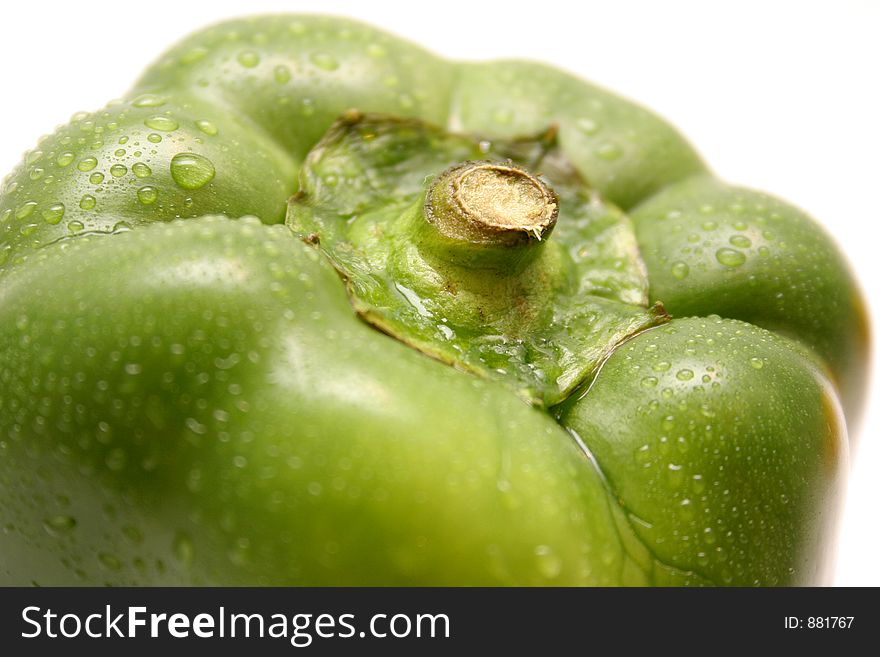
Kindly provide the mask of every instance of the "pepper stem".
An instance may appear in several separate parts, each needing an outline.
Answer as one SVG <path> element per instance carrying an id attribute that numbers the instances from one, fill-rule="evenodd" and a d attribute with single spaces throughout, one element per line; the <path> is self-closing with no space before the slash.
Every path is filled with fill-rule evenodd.
<path id="1" fill-rule="evenodd" d="M 524 260 L 524 255 L 537 253 L 539 244 L 549 236 L 556 222 L 558 213 L 558 198 L 551 188 L 529 172 L 513 164 L 482 161 L 468 161 L 448 169 L 436 179 L 427 192 L 424 204 L 424 222 L 429 228 L 428 235 L 421 231 L 435 253 L 455 263 L 478 268 L 496 268 L 502 265 L 510 266 Z"/>

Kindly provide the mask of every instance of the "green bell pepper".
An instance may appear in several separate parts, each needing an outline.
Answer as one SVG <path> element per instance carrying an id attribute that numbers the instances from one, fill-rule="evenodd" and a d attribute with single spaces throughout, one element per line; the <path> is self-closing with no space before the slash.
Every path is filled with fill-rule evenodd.
<path id="1" fill-rule="evenodd" d="M 819 225 L 780 199 L 718 181 L 677 131 L 646 110 L 558 70 L 529 62 L 451 63 L 356 21 L 310 16 L 273 16 L 223 23 L 190 36 L 156 61 L 123 100 L 79 116 L 40 142 L 3 184 L 0 206 L 0 577 L 3 584 L 606 585 L 792 585 L 824 582 L 849 452 L 846 425 L 859 411 L 868 338 L 861 297 L 844 259 Z"/>

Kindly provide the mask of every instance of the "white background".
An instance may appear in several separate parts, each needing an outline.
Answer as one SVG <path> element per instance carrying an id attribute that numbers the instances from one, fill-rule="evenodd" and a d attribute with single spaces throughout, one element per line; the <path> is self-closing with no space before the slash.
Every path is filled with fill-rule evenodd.
<path id="1" fill-rule="evenodd" d="M 767 190 L 801 206 L 829 228 L 849 256 L 867 294 L 874 327 L 880 326 L 880 246 L 877 242 L 880 208 L 880 4 L 868 1 L 780 2 L 742 0 L 734 2 L 612 2 L 533 0 L 533 7 L 525 3 L 434 0 L 425 4 L 352 1 L 271 2 L 215 0 L 209 3 L 93 1 L 69 2 L 5 2 L 0 13 L 0 178 L 17 164 L 23 152 L 77 110 L 95 110 L 122 93 L 160 52 L 190 31 L 222 18 L 260 12 L 304 11 L 341 14 L 361 18 L 453 58 L 523 57 L 557 64 L 638 101 L 668 118 L 689 137 L 719 176 L 735 182 Z M 877 525 L 880 481 L 880 386 L 874 386 L 857 442 L 842 529 L 835 584 L 880 586 L 880 550 Z"/>

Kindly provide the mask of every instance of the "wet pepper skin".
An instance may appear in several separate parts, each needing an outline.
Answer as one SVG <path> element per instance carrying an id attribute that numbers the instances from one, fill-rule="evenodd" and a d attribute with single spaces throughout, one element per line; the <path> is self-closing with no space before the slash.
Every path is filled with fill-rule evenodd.
<path id="1" fill-rule="evenodd" d="M 529 62 L 452 63 L 359 22 L 312 16 L 272 16 L 223 23 L 192 35 L 158 59 L 125 97 L 44 137 L 2 184 L 0 217 L 0 582 L 5 584 L 414 585 L 796 585 L 825 583 L 848 454 L 846 422 L 857 414 L 868 338 L 859 295 L 842 255 L 812 219 L 781 200 L 716 180 L 677 131 L 647 111 L 557 69 Z M 532 164 L 559 193 L 559 219 L 530 272 L 435 265 L 424 246 L 407 252 L 408 228 L 388 229 L 388 217 L 415 217 L 426 192 L 411 188 L 457 162 L 434 163 L 468 148 L 490 159 Z M 526 139 L 544 134 L 551 160 L 524 156 Z M 548 377 L 542 365 L 565 352 L 567 378 Z"/>

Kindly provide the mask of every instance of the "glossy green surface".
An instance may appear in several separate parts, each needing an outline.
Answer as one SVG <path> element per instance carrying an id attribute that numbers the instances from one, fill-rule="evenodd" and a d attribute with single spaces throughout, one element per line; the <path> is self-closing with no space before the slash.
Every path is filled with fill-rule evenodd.
<path id="1" fill-rule="evenodd" d="M 589 449 L 639 537 L 658 560 L 702 576 L 715 585 L 760 586 L 802 585 L 821 580 L 830 554 L 825 542 L 834 529 L 835 514 L 816 510 L 824 504 L 832 510 L 847 463 L 846 429 L 834 390 L 819 368 L 779 337 L 745 323 L 712 317 L 679 320 L 644 333 L 614 352 L 585 396 L 573 397 L 557 410 L 561 422 L 575 432 Z"/>
<path id="2" fill-rule="evenodd" d="M 850 417 L 860 395 L 867 340 L 857 290 L 840 253 L 808 217 L 776 200 L 714 181 L 676 130 L 645 110 L 551 67 L 523 62 L 455 63 L 362 24 L 334 17 L 278 16 L 226 22 L 193 35 L 161 57 L 122 100 L 74 119 L 43 140 L 2 183 L 0 213 L 0 584 L 435 584 L 605 585 L 822 584 L 848 449 L 838 386 Z M 412 226 L 428 177 L 475 153 L 482 157 L 512 158 L 559 187 L 560 219 L 531 268 L 439 273 L 468 282 L 468 295 L 438 287 Z M 404 137 L 326 132 L 349 109 L 428 122 Z M 414 291 L 426 311 L 449 311 L 458 332 L 452 368 L 403 342 L 438 356 L 446 333 L 386 290 L 392 282 Z M 475 377 L 466 353 L 477 353 L 489 327 L 506 346 L 527 335 L 533 355 L 500 353 L 507 372 Z M 715 313 L 762 326 L 712 318 L 678 319 L 614 345 L 652 321 L 648 307 L 661 300 L 677 317 Z M 568 378 L 549 393 L 522 394 L 554 366 Z M 575 367 L 552 348 L 533 354 L 562 336 Z M 492 308 L 496 323 L 481 323 L 480 305 Z M 523 402 L 520 395 L 552 405 L 541 411 Z M 383 335 L 357 313 L 397 335 Z M 589 306 L 591 321 L 569 309 Z M 536 303 L 516 303 L 525 288 Z"/>
<path id="3" fill-rule="evenodd" d="M 868 333 L 863 301 L 845 260 L 824 230 L 802 211 L 770 195 L 742 188 L 729 186 L 707 176 L 699 176 L 669 187 L 637 207 L 631 215 L 637 227 L 642 256 L 649 271 L 651 299 L 662 299 L 668 310 L 676 316 L 716 314 L 747 321 L 801 340 L 823 358 L 842 389 L 845 406 L 855 416 L 862 402 Z"/>
<path id="4" fill-rule="evenodd" d="M 267 228 L 254 221 L 206 218 L 197 222 L 150 227 L 108 239 L 83 238 L 63 250 L 43 250 L 27 266 L 6 278 L 0 323 L 4 432 L 2 452 L 4 582 L 152 584 L 209 583 L 252 584 L 614 584 L 625 560 L 599 476 L 559 426 L 503 389 L 435 362 L 384 336 L 357 319 L 332 268 L 282 227 Z"/>

